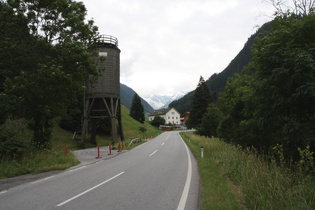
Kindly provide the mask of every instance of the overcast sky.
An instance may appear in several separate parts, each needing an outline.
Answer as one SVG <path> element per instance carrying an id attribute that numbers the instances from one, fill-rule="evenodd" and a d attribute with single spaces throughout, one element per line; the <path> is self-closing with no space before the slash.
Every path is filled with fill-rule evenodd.
<path id="1" fill-rule="evenodd" d="M 146 99 L 154 95 L 170 95 L 180 92 L 186 93 L 195 89 L 201 75 L 207 80 L 212 74 L 221 72 L 243 47 L 248 38 L 264 23 L 271 20 L 274 9 L 269 5 L 259 0 L 96 0 L 83 0 L 88 12 L 87 19 L 93 19 L 101 34 L 112 35 L 119 39 L 120 57 L 120 81 L 136 91 L 142 97 Z"/>

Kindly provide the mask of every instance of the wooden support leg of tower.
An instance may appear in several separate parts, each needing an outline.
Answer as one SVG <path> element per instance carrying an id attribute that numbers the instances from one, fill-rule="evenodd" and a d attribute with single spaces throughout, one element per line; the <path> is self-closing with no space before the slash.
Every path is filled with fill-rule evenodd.
<path id="1" fill-rule="evenodd" d="M 85 143 L 85 139 L 87 134 L 88 122 L 88 118 L 90 111 L 91 108 L 94 102 L 94 97 L 90 105 L 89 100 L 86 100 L 84 107 L 84 111 L 83 116 L 84 116 L 81 135 L 81 140 L 79 144 L 79 146 L 83 148 Z"/>
<path id="2" fill-rule="evenodd" d="M 116 118 L 115 117 L 111 117 L 112 130 L 112 134 L 113 140 L 116 144 L 118 142 L 117 133 L 117 127 Z"/>
<path id="3" fill-rule="evenodd" d="M 119 133 L 121 140 L 122 141 L 124 141 L 124 136 L 122 126 L 121 112 L 121 108 L 119 103 L 118 119 Z"/>
<path id="4" fill-rule="evenodd" d="M 81 141 L 80 139 L 79 145 L 80 147 L 84 147 L 86 135 L 87 133 L 88 121 L 89 120 L 85 118 L 83 121 L 81 136 Z"/>
<path id="5" fill-rule="evenodd" d="M 97 145 L 96 138 L 96 132 L 97 122 L 96 122 L 97 120 L 95 119 L 91 119 L 91 128 L 90 143 L 96 146 Z"/>

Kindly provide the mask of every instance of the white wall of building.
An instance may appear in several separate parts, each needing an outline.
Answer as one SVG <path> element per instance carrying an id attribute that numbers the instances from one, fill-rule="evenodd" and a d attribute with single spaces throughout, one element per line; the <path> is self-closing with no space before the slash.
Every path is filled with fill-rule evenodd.
<path id="1" fill-rule="evenodd" d="M 159 116 L 165 119 L 165 124 L 170 124 L 168 123 L 178 125 L 181 123 L 180 120 L 180 114 L 173 108 L 171 108 L 165 115 L 161 115 Z M 149 116 L 149 121 L 152 121 L 153 120 L 155 116 Z"/>
<path id="2" fill-rule="evenodd" d="M 180 114 L 173 108 L 172 108 L 166 113 L 165 118 L 166 124 L 180 124 Z"/>

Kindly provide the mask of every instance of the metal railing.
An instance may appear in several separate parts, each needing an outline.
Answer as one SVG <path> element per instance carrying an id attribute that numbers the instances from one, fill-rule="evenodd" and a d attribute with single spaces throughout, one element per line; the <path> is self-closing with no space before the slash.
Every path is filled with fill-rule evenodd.
<path id="1" fill-rule="evenodd" d="M 118 47 L 118 39 L 116 37 L 109 35 L 100 35 L 98 38 L 98 43 L 101 44 L 107 44 L 116 45 L 114 46 Z"/>

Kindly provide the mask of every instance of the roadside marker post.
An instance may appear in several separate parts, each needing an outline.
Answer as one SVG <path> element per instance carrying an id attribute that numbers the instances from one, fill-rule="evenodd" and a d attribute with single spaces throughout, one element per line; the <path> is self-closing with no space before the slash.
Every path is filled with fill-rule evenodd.
<path id="1" fill-rule="evenodd" d="M 100 145 L 98 143 L 97 147 L 98 153 L 98 157 L 97 155 L 96 159 L 102 158 L 100 155 Z"/>
<path id="2" fill-rule="evenodd" d="M 120 145 L 121 147 L 121 142 L 119 140 L 118 145 L 118 151 L 116 152 L 121 152 L 121 148 Z"/>
<path id="3" fill-rule="evenodd" d="M 67 156 L 69 148 L 67 147 L 69 146 L 66 146 L 64 152 L 64 156 Z"/>
<path id="4" fill-rule="evenodd" d="M 108 147 L 109 147 L 109 154 L 107 155 L 113 155 L 112 152 L 112 145 L 110 143 Z"/>
<path id="5" fill-rule="evenodd" d="M 201 158 L 205 157 L 204 156 L 204 149 L 202 145 L 201 147 Z"/>

